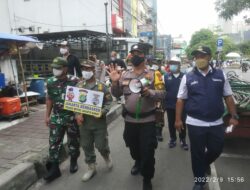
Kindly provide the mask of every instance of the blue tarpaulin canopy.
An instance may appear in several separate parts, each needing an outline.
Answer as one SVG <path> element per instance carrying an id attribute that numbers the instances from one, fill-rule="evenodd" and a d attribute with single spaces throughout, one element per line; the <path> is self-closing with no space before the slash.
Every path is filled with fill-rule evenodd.
<path id="1" fill-rule="evenodd" d="M 21 53 L 20 48 L 25 45 L 29 43 L 30 43 L 34 44 L 39 42 L 38 40 L 31 37 L 25 36 L 13 35 L 15 34 L 0 33 L 0 54 L 1 52 L 1 51 L 6 52 L 8 52 L 10 56 L 13 52 L 16 52 L 18 54 L 19 58 L 20 65 L 21 67 L 22 75 L 24 86 L 25 97 L 27 105 L 27 111 L 29 111 L 29 107 L 27 95 L 27 89 L 24 75 L 24 71 L 22 63 Z M 15 50 L 17 51 L 11 51 L 11 50 L 13 47 L 13 45 Z"/>
<path id="2" fill-rule="evenodd" d="M 10 41 L 23 43 L 30 42 L 38 43 L 39 41 L 31 37 L 24 36 L 14 35 L 15 34 L 0 33 L 0 42 L 3 41 Z"/>

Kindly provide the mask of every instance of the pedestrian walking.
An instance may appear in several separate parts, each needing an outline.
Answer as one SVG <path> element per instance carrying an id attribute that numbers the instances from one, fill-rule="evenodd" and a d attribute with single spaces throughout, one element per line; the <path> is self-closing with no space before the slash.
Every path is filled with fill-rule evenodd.
<path id="1" fill-rule="evenodd" d="M 134 44 L 131 48 L 130 52 L 132 55 L 131 61 L 133 65 L 133 69 L 122 73 L 120 70 L 118 70 L 116 65 L 110 65 L 109 75 L 111 79 L 112 83 L 111 89 L 114 96 L 119 97 L 123 94 L 125 98 L 125 103 L 123 109 L 123 114 L 125 122 L 125 127 L 123 137 L 126 145 L 130 150 L 131 157 L 135 162 L 131 170 L 131 175 L 136 175 L 140 173 L 143 177 L 143 190 L 151 190 L 152 186 L 151 179 L 153 178 L 155 170 L 155 160 L 154 156 L 157 145 L 155 119 L 156 101 L 164 98 L 165 93 L 164 90 L 155 90 L 154 83 L 154 71 L 147 69 L 145 65 L 145 49 L 143 44 Z"/>
<path id="2" fill-rule="evenodd" d="M 222 117 L 224 112 L 224 107 L 223 98 L 228 110 L 232 117 L 229 121 L 229 124 L 234 126 L 238 125 L 238 117 L 235 106 L 230 85 L 225 75 L 221 69 L 212 68 L 209 64 L 212 53 L 210 48 L 206 46 L 201 46 L 190 54 L 194 56 L 196 65 L 193 71 L 190 72 L 183 76 L 180 86 L 177 98 L 178 98 L 176 106 L 176 117 L 175 126 L 180 132 L 183 127 L 182 115 L 185 105 L 185 110 L 187 114 L 186 122 L 191 146 L 191 152 L 192 168 L 194 176 L 194 185 L 193 190 L 203 190 L 206 180 L 205 175 L 209 175 L 211 173 L 210 164 L 216 160 L 220 155 L 223 149 L 224 135 L 225 130 Z"/>
<path id="3" fill-rule="evenodd" d="M 185 74 L 180 71 L 181 65 L 181 58 L 175 56 L 171 58 L 169 62 L 169 66 L 170 72 L 165 74 L 164 77 L 166 93 L 165 102 L 165 107 L 167 114 L 167 118 L 170 137 L 170 140 L 168 144 L 169 148 L 173 148 L 176 147 L 176 143 L 177 139 L 176 135 L 175 120 L 176 107 L 177 95 L 179 88 L 181 80 L 184 75 Z M 179 134 L 179 138 L 181 146 L 184 150 L 189 150 L 188 145 L 186 142 L 186 130 L 185 119 L 186 115 L 184 112 L 182 116 L 183 128 Z"/>
<path id="4" fill-rule="evenodd" d="M 76 113 L 76 119 L 77 123 L 80 129 L 80 143 L 83 149 L 85 156 L 85 161 L 88 166 L 88 168 L 82 178 L 82 181 L 87 181 L 93 177 L 96 173 L 96 156 L 94 147 L 96 147 L 104 159 L 108 169 L 110 169 L 113 167 L 108 140 L 108 133 L 107 128 L 106 115 L 111 108 L 112 98 L 110 93 L 107 87 L 101 82 L 96 80 L 95 75 L 95 62 L 88 60 L 82 63 L 82 73 L 84 80 L 80 81 L 77 85 L 77 87 L 105 93 L 104 94 L 104 98 L 102 108 L 102 112 L 100 117 L 96 117 L 84 114 Z"/>
<path id="5" fill-rule="evenodd" d="M 60 151 L 63 144 L 63 140 L 65 132 L 67 133 L 67 137 L 70 157 L 70 173 L 74 173 L 78 170 L 77 159 L 80 155 L 79 146 L 79 130 L 77 125 L 74 119 L 74 113 L 63 109 L 66 91 L 67 86 L 75 86 L 78 81 L 76 77 L 67 74 L 68 68 L 68 63 L 64 58 L 58 57 L 54 59 L 51 65 L 53 72 L 54 76 L 48 79 L 47 84 L 46 112 L 46 124 L 49 128 L 49 161 L 47 164 L 48 173 L 44 177 L 45 180 L 49 182 L 61 176 L 61 173 L 59 167 L 60 155 Z"/>
<path id="6" fill-rule="evenodd" d="M 162 99 L 156 102 L 156 136 L 158 141 L 161 142 L 163 141 L 162 131 L 165 124 L 164 120 L 164 99 Z M 154 71 L 155 84 L 154 85 L 156 90 L 163 90 L 165 89 L 163 77 L 161 70 L 161 64 L 159 61 L 155 60 L 153 60 L 151 64 L 152 64 L 151 68 L 150 69 Z"/>

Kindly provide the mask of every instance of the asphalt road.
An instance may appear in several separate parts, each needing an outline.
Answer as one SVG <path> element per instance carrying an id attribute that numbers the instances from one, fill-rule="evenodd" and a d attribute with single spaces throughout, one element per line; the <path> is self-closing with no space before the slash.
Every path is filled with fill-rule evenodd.
<path id="1" fill-rule="evenodd" d="M 135 190 L 142 189 L 142 176 L 130 176 L 130 170 L 133 162 L 126 147 L 122 138 L 123 126 L 123 119 L 120 117 L 109 126 L 109 135 L 112 158 L 115 166 L 111 172 L 107 171 L 104 165 L 104 162 L 98 153 L 97 167 L 98 173 L 93 179 L 88 182 L 81 182 L 80 178 L 87 169 L 82 153 L 79 162 L 79 171 L 75 174 L 71 175 L 68 171 L 69 167 L 69 160 L 67 160 L 61 165 L 62 173 L 62 177 L 49 184 L 44 183 L 42 179 L 28 190 L 78 190 L 82 189 L 95 190 Z M 209 185 L 210 190 L 250 190 L 250 139 L 226 138 L 224 150 L 222 154 L 212 166 L 212 174 Z M 155 176 L 153 180 L 153 184 L 154 190 L 192 190 L 193 182 L 190 157 L 190 152 L 183 151 L 178 145 L 175 149 L 170 149 L 166 146 L 169 139 L 168 129 L 165 126 L 163 133 L 164 137 L 164 141 L 158 144 L 158 147 L 156 151 L 156 169 Z M 250 81 L 250 71 L 243 73 L 238 69 L 225 69 L 225 74 L 229 71 L 234 70 L 239 76 L 242 79 Z M 223 182 L 216 182 L 221 180 Z"/>
<path id="2" fill-rule="evenodd" d="M 97 152 L 98 157 L 97 164 L 97 175 L 88 182 L 83 182 L 80 180 L 87 167 L 84 161 L 83 154 L 80 155 L 79 164 L 80 167 L 78 172 L 74 174 L 69 174 L 69 160 L 65 161 L 61 166 L 63 176 L 49 184 L 45 184 L 43 180 L 41 180 L 31 188 L 28 190 L 80 190 L 84 189 L 93 190 L 135 190 L 142 189 L 142 176 L 130 176 L 130 170 L 133 164 L 133 163 L 128 150 L 125 146 L 122 136 L 123 130 L 123 120 L 120 116 L 115 122 L 113 122 L 109 128 L 109 137 L 112 157 L 114 163 L 114 167 L 112 171 L 108 172 L 105 167 L 104 162 L 100 156 L 101 155 Z M 174 149 L 170 149 L 167 147 L 168 137 L 168 131 L 165 127 L 164 132 L 164 141 L 158 144 L 158 147 L 156 151 L 156 169 L 155 176 L 152 182 L 153 184 L 154 190 L 163 190 L 167 189 L 172 190 L 185 190 L 192 189 L 193 183 L 193 179 L 191 169 L 190 153 L 181 149 L 179 145 Z"/>
<path id="3" fill-rule="evenodd" d="M 250 190 L 250 139 L 236 138 L 225 138 L 225 145 L 223 153 L 220 157 L 215 163 L 216 173 L 217 171 L 217 177 L 223 179 L 223 183 L 218 183 L 220 187 L 214 190 Z M 233 69 L 227 68 L 223 70 L 226 72 L 232 71 L 236 72 L 240 79 L 245 80 L 250 82 L 250 69 L 245 74 L 239 69 Z M 249 125 L 250 128 L 250 122 Z"/>

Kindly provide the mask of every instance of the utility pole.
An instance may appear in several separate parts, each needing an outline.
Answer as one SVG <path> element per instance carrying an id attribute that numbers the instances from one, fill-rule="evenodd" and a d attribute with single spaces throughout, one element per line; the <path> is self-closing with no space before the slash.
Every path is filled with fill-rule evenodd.
<path id="1" fill-rule="evenodd" d="M 106 45 L 107 59 L 107 63 L 109 60 L 109 53 L 110 55 L 109 50 L 109 41 L 108 26 L 108 17 L 107 8 L 108 2 L 106 2 L 104 3 L 105 7 L 105 11 L 106 25 Z"/>
<path id="2" fill-rule="evenodd" d="M 156 13 L 154 9 L 153 10 L 153 54 L 155 58 L 156 54 L 156 50 L 157 38 L 156 40 L 157 36 L 157 33 L 156 20 L 157 22 L 156 17 Z"/>
<path id="3" fill-rule="evenodd" d="M 152 13 L 153 21 L 153 55 L 156 56 L 157 40 L 157 0 L 153 0 L 152 2 L 153 2 L 152 11 L 153 15 Z"/>

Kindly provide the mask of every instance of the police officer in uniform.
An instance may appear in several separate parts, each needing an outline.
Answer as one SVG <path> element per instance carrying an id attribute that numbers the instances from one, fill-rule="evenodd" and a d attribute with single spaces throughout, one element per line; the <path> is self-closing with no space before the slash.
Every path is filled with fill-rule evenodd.
<path id="1" fill-rule="evenodd" d="M 164 99 L 163 100 L 157 101 L 156 104 L 156 135 L 158 142 L 162 142 L 163 140 L 162 131 L 165 124 L 164 119 Z M 152 63 L 151 70 L 154 70 L 155 72 L 155 80 L 154 85 L 156 90 L 164 90 L 164 83 L 163 76 L 161 72 L 161 65 L 159 61 L 157 60 L 153 60 Z"/>
<path id="2" fill-rule="evenodd" d="M 204 187 L 206 180 L 205 174 L 210 175 L 210 164 L 216 160 L 220 155 L 223 149 L 224 137 L 224 126 L 222 117 L 224 112 L 224 107 L 223 98 L 228 110 L 232 117 L 229 121 L 229 125 L 238 125 L 238 118 L 234 102 L 230 85 L 225 75 L 221 69 L 212 68 L 209 64 L 211 57 L 211 49 L 206 46 L 201 46 L 191 53 L 195 59 L 196 66 L 193 71 L 190 72 L 183 76 L 180 86 L 177 98 L 175 127 L 179 130 L 183 129 L 182 114 L 185 104 L 185 110 L 187 114 L 186 123 L 188 130 L 191 148 L 191 152 L 192 168 L 194 176 L 194 183 L 193 190 L 204 190 Z"/>
<path id="3" fill-rule="evenodd" d="M 78 169 L 77 163 L 77 159 L 80 154 L 79 147 L 79 130 L 77 125 L 74 119 L 74 113 L 63 109 L 67 85 L 74 86 L 77 84 L 78 80 L 74 77 L 67 74 L 68 66 L 68 62 L 64 58 L 58 57 L 53 60 L 51 65 L 53 72 L 54 76 L 48 79 L 47 84 L 46 114 L 46 125 L 50 128 L 49 139 L 49 161 L 47 165 L 48 173 L 43 177 L 47 181 L 51 181 L 56 178 L 62 176 L 59 167 L 59 153 L 61 149 L 65 132 L 67 132 L 67 136 L 69 151 L 70 156 L 71 154 L 70 165 L 70 173 L 75 173 Z"/>
<path id="4" fill-rule="evenodd" d="M 123 94 L 125 98 L 125 103 L 123 113 L 125 121 L 125 127 L 123 137 L 126 145 L 130 150 L 131 156 L 135 162 L 131 170 L 131 175 L 136 175 L 140 172 L 143 177 L 143 190 L 151 190 L 152 186 L 151 179 L 153 178 L 155 169 L 154 167 L 155 163 L 154 153 L 157 146 L 155 119 L 155 111 L 156 107 L 155 102 L 160 99 L 164 98 L 165 92 L 162 90 L 155 90 L 154 85 L 154 71 L 147 69 L 145 65 L 145 49 L 143 44 L 139 43 L 132 46 L 130 51 L 132 55 L 131 61 L 133 65 L 133 70 L 121 73 L 114 65 L 111 65 L 109 69 L 109 75 L 112 81 L 112 88 L 111 86 L 112 93 L 116 98 Z M 140 82 L 132 84 L 132 81 L 137 81 L 139 80 L 146 85 L 141 86 L 142 88 L 138 94 L 131 88 L 137 88 Z"/>
<path id="5" fill-rule="evenodd" d="M 104 159 L 105 162 L 108 169 L 111 169 L 113 165 L 112 162 L 108 140 L 108 135 L 106 119 L 106 115 L 110 109 L 112 101 L 112 97 L 108 89 L 102 82 L 98 81 L 95 77 L 95 62 L 89 60 L 82 63 L 82 72 L 83 80 L 78 83 L 77 87 L 91 90 L 95 91 L 104 92 L 104 97 L 101 116 L 100 117 L 96 117 L 88 115 L 80 114 L 76 114 L 76 120 L 79 126 L 80 130 L 80 143 L 82 147 L 85 154 L 85 161 L 88 165 L 88 169 L 82 178 L 82 181 L 87 181 L 96 174 L 96 156 L 94 146 L 96 147 Z"/>

